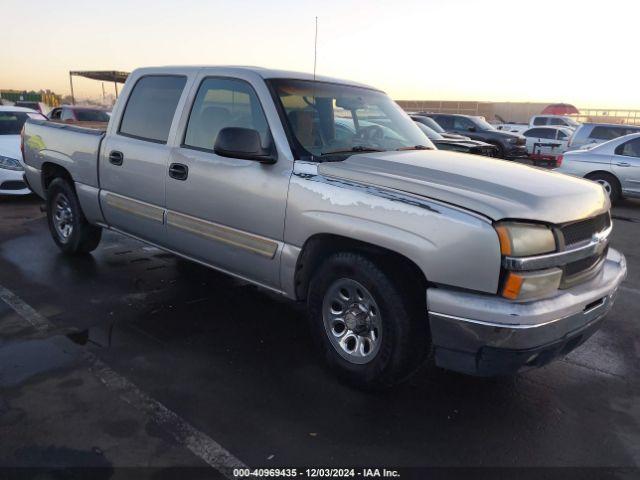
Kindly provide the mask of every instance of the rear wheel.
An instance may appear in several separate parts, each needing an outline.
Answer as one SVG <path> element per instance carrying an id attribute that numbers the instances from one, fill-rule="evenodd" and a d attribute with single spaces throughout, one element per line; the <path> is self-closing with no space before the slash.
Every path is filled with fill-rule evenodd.
<path id="1" fill-rule="evenodd" d="M 413 295 L 416 290 L 410 287 L 399 288 L 400 282 L 365 256 L 355 253 L 336 253 L 328 258 L 312 278 L 309 288 L 308 305 L 312 335 L 330 369 L 353 385 L 369 389 L 378 389 L 392 386 L 407 378 L 422 362 L 429 350 L 430 341 L 425 310 L 418 308 L 419 302 Z"/>
<path id="2" fill-rule="evenodd" d="M 102 229 L 88 223 L 82 212 L 75 191 L 68 181 L 62 178 L 57 178 L 52 181 L 47 190 L 47 216 L 50 231 L 54 241 L 63 252 L 69 254 L 87 253 L 94 250 L 100 242 Z"/>
<path id="3" fill-rule="evenodd" d="M 585 177 L 600 184 L 608 194 L 612 204 L 616 204 L 622 198 L 620 181 L 613 175 L 609 174 L 605 172 L 595 172 L 588 175 Z"/>

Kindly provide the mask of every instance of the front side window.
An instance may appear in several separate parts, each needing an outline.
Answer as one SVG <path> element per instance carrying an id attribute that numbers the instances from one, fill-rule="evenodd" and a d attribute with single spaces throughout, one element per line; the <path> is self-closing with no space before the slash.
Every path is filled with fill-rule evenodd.
<path id="1" fill-rule="evenodd" d="M 59 108 L 55 109 L 51 112 L 50 117 L 53 120 L 58 119 L 58 121 L 61 117 L 61 109 L 57 109 Z"/>
<path id="2" fill-rule="evenodd" d="M 70 109 L 66 108 L 64 109 L 63 109 L 60 117 L 62 121 L 73 120 L 75 120 L 73 113 L 74 112 Z"/>
<path id="3" fill-rule="evenodd" d="M 405 112 L 384 93 L 372 89 L 331 83 L 286 79 L 274 79 L 269 81 L 276 100 L 280 105 L 285 121 L 293 139 L 293 147 L 298 158 L 313 158 L 339 160 L 358 151 L 385 151 L 414 148 L 418 146 L 434 148 L 430 142 Z"/>
<path id="4" fill-rule="evenodd" d="M 179 99 L 186 83 L 186 78 L 182 76 L 158 76 L 154 75 L 140 78 L 131 92 L 127 101 L 118 132 L 123 135 L 159 143 L 167 143 L 169 132 Z"/>
<path id="5" fill-rule="evenodd" d="M 469 119 L 465 117 L 454 117 L 453 126 L 453 130 L 458 130 L 469 131 L 469 129 L 475 129 L 476 125 Z"/>
<path id="6" fill-rule="evenodd" d="M 560 130 L 558 130 L 558 139 L 563 140 L 567 138 L 568 138 L 568 136 L 564 131 Z"/>
<path id="7" fill-rule="evenodd" d="M 224 128 L 237 127 L 255 130 L 259 133 L 263 147 L 267 147 L 270 141 L 267 121 L 258 98 L 254 90 L 247 82 L 235 79 L 215 78 L 208 78 L 203 81 L 194 100 L 187 127 L 183 144 L 184 146 L 207 150 L 213 150 L 219 132 Z"/>

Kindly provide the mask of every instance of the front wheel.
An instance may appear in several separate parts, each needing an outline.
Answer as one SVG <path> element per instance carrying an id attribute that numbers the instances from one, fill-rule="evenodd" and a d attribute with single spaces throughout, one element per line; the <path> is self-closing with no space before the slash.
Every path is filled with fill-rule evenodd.
<path id="1" fill-rule="evenodd" d="M 309 286 L 308 305 L 312 335 L 330 369 L 353 385 L 368 389 L 378 389 L 392 386 L 407 378 L 420 364 L 425 357 L 430 345 L 426 311 L 418 307 L 420 303 L 413 295 L 417 292 L 410 286 L 400 290 L 399 281 L 393 281 L 391 276 L 368 258 L 356 253 L 337 253 L 328 258 L 313 277 Z"/>
<path id="2" fill-rule="evenodd" d="M 47 217 L 50 231 L 54 241 L 64 253 L 71 254 L 87 253 L 93 251 L 100 242 L 102 229 L 88 223 L 82 211 L 76 194 L 69 182 L 62 178 L 57 178 L 52 181 L 47 190 Z"/>
<path id="3" fill-rule="evenodd" d="M 618 203 L 622 197 L 621 187 L 620 183 L 617 178 L 613 175 L 603 172 L 595 172 L 588 175 L 585 177 L 601 185 L 608 194 L 612 204 Z"/>

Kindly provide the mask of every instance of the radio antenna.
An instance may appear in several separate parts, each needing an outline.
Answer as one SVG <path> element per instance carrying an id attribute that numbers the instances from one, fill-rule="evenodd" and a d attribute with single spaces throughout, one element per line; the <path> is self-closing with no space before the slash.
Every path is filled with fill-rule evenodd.
<path id="1" fill-rule="evenodd" d="M 317 51 L 317 47 L 318 29 L 318 18 L 316 15 L 315 20 L 315 30 L 314 51 L 314 58 L 313 77 L 314 82 L 316 78 Z"/>

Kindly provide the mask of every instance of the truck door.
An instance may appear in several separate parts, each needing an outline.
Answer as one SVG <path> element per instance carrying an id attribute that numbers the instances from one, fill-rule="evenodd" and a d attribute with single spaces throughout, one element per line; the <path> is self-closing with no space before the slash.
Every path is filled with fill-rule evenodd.
<path id="1" fill-rule="evenodd" d="M 264 82 L 255 84 L 255 89 L 247 80 L 229 77 L 208 77 L 203 74 L 195 81 L 198 86 L 187 110 L 171 156 L 166 187 L 167 224 L 168 240 L 171 247 L 195 259 L 242 276 L 273 288 L 279 288 L 279 265 L 284 229 L 285 210 L 289 181 L 293 163 L 291 157 L 279 151 L 276 163 L 266 164 L 251 160 L 218 156 L 213 149 L 218 133 L 225 127 L 239 127 L 258 131 L 264 148 L 273 142 L 272 127 L 282 130 L 279 123 L 270 127 L 266 118 L 279 118 Z M 271 110 L 269 116 L 265 115 L 264 105 Z M 256 88 L 261 91 L 259 98 Z"/>
<path id="2" fill-rule="evenodd" d="M 101 204 L 107 223 L 113 227 L 151 242 L 161 245 L 165 243 L 166 231 L 164 226 L 165 188 L 166 175 L 170 148 L 167 144 L 173 120 L 186 84 L 187 77 L 175 75 L 149 75 L 140 77 L 131 90 L 122 114 L 113 120 L 119 124 L 111 125 L 101 150 L 100 166 Z"/>
<path id="3" fill-rule="evenodd" d="M 640 194 L 640 138 L 634 138 L 623 143 L 616 148 L 611 165 L 613 170 L 620 182 L 623 190 L 627 192 L 631 192 L 635 194 Z"/>

